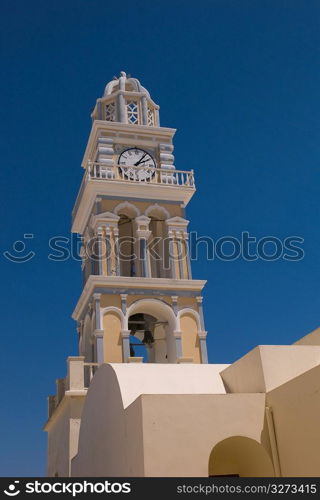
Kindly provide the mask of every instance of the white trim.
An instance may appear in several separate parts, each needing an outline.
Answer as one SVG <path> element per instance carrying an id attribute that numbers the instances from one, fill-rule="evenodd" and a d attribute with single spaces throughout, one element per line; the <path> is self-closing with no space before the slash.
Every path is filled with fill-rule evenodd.
<path id="1" fill-rule="evenodd" d="M 165 207 L 161 206 L 157 203 L 151 205 L 145 210 L 144 214 L 149 217 L 152 211 L 157 210 L 163 212 L 165 215 L 165 219 L 169 219 L 171 216 L 169 212 Z"/>
<path id="2" fill-rule="evenodd" d="M 100 319 L 102 328 L 103 330 L 103 319 L 106 314 L 110 312 L 113 312 L 119 315 L 121 320 L 121 330 L 123 330 L 125 329 L 124 324 L 125 326 L 125 317 L 121 309 L 118 308 L 114 306 L 110 306 L 100 309 Z"/>
<path id="3" fill-rule="evenodd" d="M 141 311 L 147 308 L 147 311 L 143 311 L 159 317 L 156 318 L 160 320 L 159 316 L 159 312 L 161 317 L 173 321 L 173 327 L 172 331 L 177 330 L 177 319 L 172 309 L 168 304 L 163 301 L 159 299 L 148 298 L 146 299 L 139 299 L 133 302 L 127 309 L 126 318 L 127 325 L 126 330 L 128 327 L 128 320 L 131 315 Z M 150 310 L 150 305 L 151 307 L 151 313 Z"/>
<path id="4" fill-rule="evenodd" d="M 186 206 L 197 189 L 186 186 L 181 186 L 165 184 L 152 183 L 128 182 L 113 180 L 109 182 L 95 179 L 89 179 L 85 176 L 82 182 L 72 213 L 73 219 L 72 232 L 83 233 L 95 202 L 96 196 L 105 196 L 110 197 L 110 192 L 113 196 L 124 197 L 128 197 L 128 189 L 130 189 L 130 198 L 138 201 L 142 199 L 155 200 L 161 200 L 174 201 L 182 203 Z"/>
<path id="5" fill-rule="evenodd" d="M 118 212 L 125 208 L 131 209 L 134 210 L 135 214 L 136 214 L 135 217 L 141 216 L 140 215 L 140 211 L 134 204 L 130 203 L 129 204 L 128 200 L 117 205 L 113 210 L 114 214 L 118 215 Z"/>
<path id="6" fill-rule="evenodd" d="M 185 280 L 162 278 L 149 278 L 113 276 L 104 276 L 90 275 L 82 291 L 72 315 L 73 319 L 77 320 L 81 315 L 83 310 L 91 296 L 94 292 L 95 288 L 104 287 L 114 289 L 112 290 L 119 289 L 119 294 L 125 290 L 134 288 L 141 289 L 155 289 L 168 290 L 168 295 L 172 295 L 171 290 L 195 291 L 199 294 L 207 282 L 203 280 Z"/>
<path id="7" fill-rule="evenodd" d="M 177 315 L 178 325 L 178 330 L 181 330 L 180 320 L 182 315 L 184 314 L 188 314 L 192 315 L 195 319 L 197 323 L 198 332 L 201 332 L 201 325 L 200 316 L 198 312 L 191 308 L 186 308 L 179 310 L 179 311 Z"/>
<path id="8" fill-rule="evenodd" d="M 86 168 L 89 159 L 98 139 L 103 132 L 118 132 L 119 136 L 122 133 L 131 135 L 132 137 L 129 144 L 136 142 L 136 135 L 144 135 L 149 136 L 149 140 L 153 141 L 154 137 L 160 138 L 159 142 L 158 141 L 154 144 L 156 145 L 160 142 L 171 141 L 177 129 L 155 126 L 151 127 L 146 125 L 135 125 L 134 130 L 130 124 L 118 122 L 110 122 L 103 120 L 94 120 L 92 126 L 88 140 L 81 167 Z M 115 143 L 118 143 L 118 137 L 113 137 Z"/>

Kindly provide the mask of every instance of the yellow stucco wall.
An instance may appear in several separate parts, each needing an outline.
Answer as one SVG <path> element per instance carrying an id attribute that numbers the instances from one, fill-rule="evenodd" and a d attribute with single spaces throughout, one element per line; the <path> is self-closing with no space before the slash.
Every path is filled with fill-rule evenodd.
<path id="1" fill-rule="evenodd" d="M 101 308 L 109 307 L 113 306 L 114 307 L 121 308 L 121 300 L 120 295 L 106 294 L 102 294 L 100 300 Z"/>
<path id="2" fill-rule="evenodd" d="M 196 299 L 193 297 L 179 297 L 178 300 L 178 305 L 180 308 L 184 308 L 188 307 L 193 309 L 198 310 Z"/>
<path id="3" fill-rule="evenodd" d="M 120 363 L 123 361 L 122 350 L 121 325 L 121 321 L 119 316 L 116 313 L 110 312 L 105 315 L 103 319 L 104 341 L 104 363 Z"/>
<path id="4" fill-rule="evenodd" d="M 171 297 L 167 296 L 153 296 L 153 294 L 150 298 L 150 295 L 128 295 L 127 299 L 127 303 L 128 307 L 134 303 L 135 301 L 143 299 L 151 299 L 149 298 L 155 299 L 159 299 L 165 302 L 170 305 L 172 304 L 172 300 Z"/>
<path id="5" fill-rule="evenodd" d="M 201 363 L 200 352 L 200 348 L 199 341 L 197 324 L 195 318 L 190 314 L 183 314 L 180 319 L 180 326 L 182 333 L 182 357 L 192 357 L 194 363 Z"/>

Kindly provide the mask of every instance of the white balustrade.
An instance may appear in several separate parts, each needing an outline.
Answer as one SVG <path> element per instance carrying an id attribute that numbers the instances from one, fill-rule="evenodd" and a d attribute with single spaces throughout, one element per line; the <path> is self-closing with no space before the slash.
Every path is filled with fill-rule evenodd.
<path id="1" fill-rule="evenodd" d="M 102 180 L 126 182 L 145 183 L 168 185 L 175 187 L 181 187 L 195 189 L 194 173 L 193 170 L 187 171 L 173 169 L 155 168 L 148 167 L 142 168 L 138 166 L 121 166 L 123 165 L 108 166 L 101 163 L 94 163 L 90 162 L 87 169 L 87 180 Z"/>

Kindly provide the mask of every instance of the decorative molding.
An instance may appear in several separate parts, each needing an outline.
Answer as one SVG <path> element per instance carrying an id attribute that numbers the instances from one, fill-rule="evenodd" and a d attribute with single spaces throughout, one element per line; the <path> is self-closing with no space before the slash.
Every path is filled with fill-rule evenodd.
<path id="1" fill-rule="evenodd" d="M 124 340 L 124 338 L 129 338 L 131 333 L 131 330 L 121 330 L 121 336 Z"/>
<path id="2" fill-rule="evenodd" d="M 140 210 L 133 204 L 126 201 L 124 202 L 119 204 L 113 209 L 114 214 L 118 215 L 119 211 L 120 211 L 127 208 L 133 210 L 135 213 L 137 218 L 141 213 Z"/>
<path id="3" fill-rule="evenodd" d="M 157 203 L 155 203 L 147 208 L 144 213 L 147 217 L 148 216 L 154 211 L 158 211 L 162 212 L 165 216 L 165 219 L 169 219 L 171 216 L 169 212 L 166 208 L 162 206 Z"/>
<path id="4" fill-rule="evenodd" d="M 112 312 L 118 315 L 121 321 L 121 328 L 124 328 L 125 320 L 125 316 L 120 308 L 113 306 L 107 306 L 109 307 L 101 308 L 100 309 L 100 324 L 103 325 L 103 319 L 106 314 L 110 312 Z"/>
<path id="5" fill-rule="evenodd" d="M 197 323 L 198 332 L 202 331 L 201 330 L 201 319 L 199 313 L 195 310 L 191 308 L 184 308 L 178 311 L 177 317 L 179 326 L 180 328 L 180 322 L 181 316 L 185 315 L 183 314 L 188 314 L 193 316 Z"/>

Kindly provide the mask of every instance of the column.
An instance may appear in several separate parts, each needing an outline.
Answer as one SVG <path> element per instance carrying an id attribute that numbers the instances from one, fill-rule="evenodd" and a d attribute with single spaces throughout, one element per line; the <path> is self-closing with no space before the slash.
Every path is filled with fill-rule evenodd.
<path id="1" fill-rule="evenodd" d="M 205 331 L 204 316 L 203 311 L 203 307 L 202 303 L 203 301 L 203 297 L 201 296 L 197 296 L 196 299 L 198 306 L 198 310 L 200 318 L 200 323 L 202 332 L 203 331 Z"/>
<path id="2" fill-rule="evenodd" d="M 179 278 L 184 280 L 185 276 L 183 262 L 184 257 L 183 250 L 183 245 L 181 233 L 180 232 L 176 235 L 177 255 L 178 262 L 179 268 Z"/>
<path id="3" fill-rule="evenodd" d="M 150 218 L 146 216 L 142 215 L 135 218 L 137 242 L 138 248 L 136 248 L 137 252 L 136 253 L 139 257 L 139 273 L 141 277 L 151 277 L 150 255 L 148 249 L 148 240 L 152 232 L 149 229 Z"/>
<path id="4" fill-rule="evenodd" d="M 177 363 L 181 357 L 182 359 L 182 341 L 181 337 L 182 333 L 181 331 L 175 330 L 173 333 L 175 339 L 176 355 Z"/>
<path id="5" fill-rule="evenodd" d="M 101 322 L 100 305 L 101 293 L 93 293 L 93 309 L 95 313 L 95 329 L 94 333 L 95 361 L 99 364 L 104 363 L 103 340 L 104 332 L 102 328 Z"/>
<path id="6" fill-rule="evenodd" d="M 120 276 L 120 265 L 119 246 L 119 232 L 118 228 L 114 228 L 113 231 L 113 249 L 112 249 L 114 257 L 115 263 L 115 270 L 112 271 L 112 275 L 114 272 L 116 276 Z"/>
<path id="7" fill-rule="evenodd" d="M 123 356 L 123 362 L 128 362 L 128 358 L 130 358 L 130 330 L 122 330 L 121 333 L 122 340 Z"/>
<path id="8" fill-rule="evenodd" d="M 147 108 L 148 110 L 147 100 L 146 96 L 143 95 L 141 98 L 142 119 L 142 124 L 144 125 L 148 125 L 148 115 Z"/>
<path id="9" fill-rule="evenodd" d="M 189 246 L 188 237 L 189 236 L 187 232 L 185 232 L 183 233 L 184 243 L 185 256 L 186 262 L 187 274 L 186 279 L 192 279 L 192 272 L 190 258 Z"/>
<path id="10" fill-rule="evenodd" d="M 102 244 L 103 232 L 102 227 L 99 227 L 97 233 L 97 246 L 98 248 L 97 255 L 94 256 L 95 260 L 95 262 L 98 262 L 98 274 L 101 275 L 103 274 L 103 268 L 102 263 L 103 253 Z"/>
<path id="11" fill-rule="evenodd" d="M 148 264 L 147 253 L 147 241 L 145 237 L 140 237 L 139 240 L 139 246 L 140 246 L 139 250 L 139 254 L 141 262 L 141 277 L 146 277 L 150 276 L 150 272 Z"/>
<path id="12" fill-rule="evenodd" d="M 112 251 L 111 234 L 111 230 L 110 226 L 106 226 L 105 243 L 106 241 L 106 270 L 107 276 L 111 276 L 112 274 Z"/>
<path id="13" fill-rule="evenodd" d="M 82 354 L 82 349 L 83 331 L 83 326 L 84 322 L 83 320 L 79 320 L 77 325 L 78 339 L 78 348 L 79 356 L 83 355 Z"/>
<path id="14" fill-rule="evenodd" d="M 207 364 L 208 362 L 207 346 L 206 341 L 207 332 L 205 331 L 199 331 L 198 334 L 200 342 L 201 361 L 202 361 L 203 364 Z"/>
<path id="15" fill-rule="evenodd" d="M 118 268 L 118 275 L 119 273 L 118 252 L 117 247 L 118 249 L 117 241 L 119 232 L 118 227 L 118 222 L 120 217 L 110 212 L 105 212 L 105 213 L 96 215 L 94 218 L 93 225 L 95 232 L 98 236 L 98 244 L 101 260 L 101 266 L 102 274 L 110 276 L 115 276 Z"/>
<path id="16" fill-rule="evenodd" d="M 124 316 L 126 315 L 127 305 L 127 294 L 120 294 L 121 302 L 121 309 Z"/>
<path id="17" fill-rule="evenodd" d="M 126 103 L 125 100 L 124 95 L 120 92 L 118 95 L 117 102 L 118 100 L 118 118 L 119 122 L 126 123 L 127 123 Z"/>

